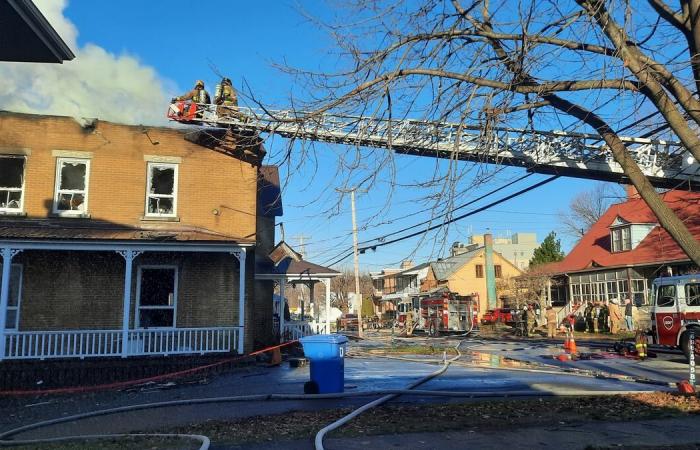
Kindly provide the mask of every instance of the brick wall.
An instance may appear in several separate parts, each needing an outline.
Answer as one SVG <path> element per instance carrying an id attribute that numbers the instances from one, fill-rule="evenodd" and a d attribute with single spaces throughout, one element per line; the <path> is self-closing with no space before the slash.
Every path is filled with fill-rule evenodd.
<path id="1" fill-rule="evenodd" d="M 120 255 L 110 252 L 63 252 L 25 251 L 16 257 L 16 263 L 22 264 L 24 273 L 20 311 L 20 330 L 95 329 L 121 329 L 122 323 L 124 260 Z M 228 253 L 144 253 L 134 260 L 132 291 L 132 305 L 129 324 L 133 328 L 137 298 L 136 288 L 139 265 L 173 265 L 178 266 L 177 327 L 238 326 L 238 260 Z M 247 294 L 247 304 L 251 304 L 254 292 Z"/>
<path id="2" fill-rule="evenodd" d="M 184 140 L 186 130 L 158 127 L 129 126 L 99 121 L 94 129 L 83 128 L 71 118 L 7 113 L 0 113 L 0 153 L 12 153 L 24 149 L 28 152 L 25 174 L 25 212 L 30 217 L 47 217 L 51 214 L 56 174 L 56 157 L 53 151 L 87 152 L 92 153 L 89 178 L 88 213 L 92 219 L 128 225 L 140 225 L 153 222 L 144 220 L 147 176 L 147 159 L 152 156 L 179 158 L 177 208 L 180 224 L 206 228 L 240 238 L 254 239 L 256 227 L 257 167 Z"/>

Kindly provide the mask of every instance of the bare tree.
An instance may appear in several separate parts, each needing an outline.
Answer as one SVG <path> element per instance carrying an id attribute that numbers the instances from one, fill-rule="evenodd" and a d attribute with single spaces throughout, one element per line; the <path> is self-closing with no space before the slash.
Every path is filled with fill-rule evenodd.
<path id="1" fill-rule="evenodd" d="M 559 217 L 560 221 L 564 227 L 564 232 L 569 235 L 578 239 L 582 237 L 600 218 L 615 201 L 616 198 L 620 198 L 621 193 L 618 193 L 614 186 L 606 183 L 600 182 L 595 185 L 591 190 L 584 191 L 580 193 L 570 202 L 568 211 L 559 211 Z"/>
<path id="2" fill-rule="evenodd" d="M 323 24 L 336 39 L 338 50 L 335 73 L 310 72 L 287 67 L 311 101 L 294 103 L 300 110 L 367 115 L 384 118 L 420 117 L 436 121 L 448 120 L 480 127 L 483 146 L 493 141 L 497 126 L 516 126 L 526 129 L 562 129 L 596 133 L 663 226 L 696 264 L 700 264 L 700 246 L 683 223 L 663 202 L 628 151 L 620 135 L 625 134 L 676 138 L 700 162 L 700 137 L 696 131 L 700 121 L 700 54 L 700 0 L 681 0 L 678 6 L 659 0 L 633 2 L 618 0 L 534 0 L 510 1 L 466 0 L 405 2 L 397 0 L 358 0 L 346 2 L 349 10 L 339 14 L 339 23 Z M 467 190 L 491 179 L 477 165 L 436 163 L 435 175 L 423 184 L 432 188 L 436 208 L 447 212 Z M 355 186 L 372 184 L 396 168 L 388 153 L 360 149 L 344 158 L 338 171 L 342 180 Z"/>
<path id="3" fill-rule="evenodd" d="M 331 290 L 334 295 L 334 301 L 333 306 L 338 308 L 345 312 L 348 310 L 349 294 L 355 291 L 354 272 L 350 270 L 345 270 L 338 276 L 331 279 Z M 360 288 L 363 298 L 371 298 L 373 291 L 373 287 L 372 280 L 369 274 L 360 274 Z"/>

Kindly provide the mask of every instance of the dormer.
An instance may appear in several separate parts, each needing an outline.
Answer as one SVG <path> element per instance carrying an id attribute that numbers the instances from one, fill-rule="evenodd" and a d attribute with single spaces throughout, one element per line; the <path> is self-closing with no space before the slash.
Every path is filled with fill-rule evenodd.
<path id="1" fill-rule="evenodd" d="M 634 223 L 627 221 L 618 215 L 609 227 L 610 231 L 610 249 L 612 253 L 628 251 L 635 249 L 640 242 L 647 236 L 656 225 L 655 223 Z"/>

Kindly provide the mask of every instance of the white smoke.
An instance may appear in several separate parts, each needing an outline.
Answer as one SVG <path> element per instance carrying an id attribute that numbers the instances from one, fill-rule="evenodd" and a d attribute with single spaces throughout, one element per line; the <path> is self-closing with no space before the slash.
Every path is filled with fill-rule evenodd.
<path id="1" fill-rule="evenodd" d="M 63 15 L 68 0 L 33 0 L 36 5 L 75 54 L 76 59 L 59 64 L 15 63 L 0 63 L 0 77 L 5 87 L 0 93 L 0 109 L 19 112 L 61 115 L 79 118 L 92 117 L 127 124 L 164 124 L 168 98 L 165 91 L 175 92 L 174 83 L 163 79 L 152 67 L 143 64 L 135 57 L 127 54 L 115 55 L 94 44 L 88 44 L 79 48 L 77 42 L 78 32 L 74 24 Z"/>

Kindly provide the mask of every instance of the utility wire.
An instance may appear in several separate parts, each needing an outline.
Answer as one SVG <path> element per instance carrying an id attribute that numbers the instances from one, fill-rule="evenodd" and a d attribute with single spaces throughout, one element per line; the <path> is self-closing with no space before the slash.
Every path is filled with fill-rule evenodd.
<path id="1" fill-rule="evenodd" d="M 450 219 L 439 224 L 434 225 L 419 231 L 387 241 L 374 244 L 358 248 L 358 252 L 363 252 L 367 250 L 388 245 L 414 237 L 436 229 L 448 224 L 455 222 L 483 211 L 491 207 L 499 204 L 523 194 L 549 183 L 561 177 L 560 175 L 553 175 L 553 176 L 508 195 L 469 212 Z M 353 255 L 352 251 L 341 258 L 329 264 L 331 266 L 339 263 Z"/>

